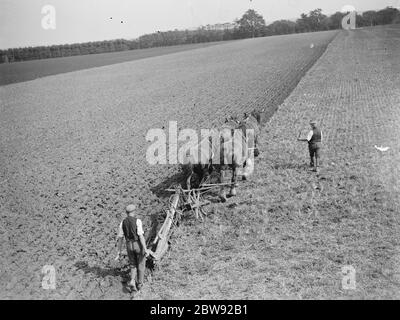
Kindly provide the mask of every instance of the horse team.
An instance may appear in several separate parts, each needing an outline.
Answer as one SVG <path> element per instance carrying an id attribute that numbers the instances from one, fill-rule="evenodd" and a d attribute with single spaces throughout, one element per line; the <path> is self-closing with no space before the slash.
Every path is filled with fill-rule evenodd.
<path id="1" fill-rule="evenodd" d="M 210 135 L 202 140 L 198 146 L 202 156 L 199 162 L 193 156 L 188 155 L 183 169 L 187 173 L 186 182 L 188 190 L 192 187 L 192 176 L 197 174 L 200 187 L 208 181 L 210 174 L 216 171 L 219 177 L 220 193 L 220 198 L 223 203 L 227 200 L 226 188 L 230 189 L 228 196 L 236 196 L 237 180 L 240 171 L 243 180 L 246 180 L 252 173 L 254 169 L 254 157 L 259 156 L 258 143 L 258 138 L 260 133 L 261 121 L 261 113 L 253 111 L 252 113 L 245 113 L 241 121 L 234 117 L 226 118 L 224 123 L 221 127 L 212 129 Z"/>

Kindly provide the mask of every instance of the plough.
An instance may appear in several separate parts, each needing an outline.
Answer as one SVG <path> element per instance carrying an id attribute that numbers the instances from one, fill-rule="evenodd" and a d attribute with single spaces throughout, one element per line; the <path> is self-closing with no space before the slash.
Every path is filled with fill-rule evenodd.
<path id="1" fill-rule="evenodd" d="M 203 198 L 204 194 L 209 192 L 216 188 L 233 185 L 231 183 L 224 183 L 220 184 L 202 184 L 197 188 L 184 190 L 181 186 L 176 186 L 165 190 L 168 192 L 173 192 L 173 194 L 169 200 L 169 206 L 166 212 L 166 217 L 154 240 L 152 241 L 151 246 L 154 249 L 149 251 L 149 257 L 152 261 L 154 266 L 156 266 L 168 249 L 169 245 L 169 240 L 174 226 L 175 228 L 184 215 L 193 214 L 197 220 L 203 220 L 208 214 L 204 207 L 210 204 L 211 202 Z"/>

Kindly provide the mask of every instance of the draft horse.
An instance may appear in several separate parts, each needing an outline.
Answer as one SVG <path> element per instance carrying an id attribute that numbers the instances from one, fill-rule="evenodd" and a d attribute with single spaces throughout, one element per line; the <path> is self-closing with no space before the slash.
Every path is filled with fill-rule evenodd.
<path id="1" fill-rule="evenodd" d="M 260 131 L 260 116 L 255 111 L 249 114 L 245 113 L 243 119 L 240 121 L 233 117 L 227 119 L 220 129 L 211 129 L 211 135 L 203 139 L 198 146 L 201 156 L 199 161 L 195 162 L 193 158 L 189 156 L 184 167 L 187 174 L 186 184 L 188 189 L 192 188 L 191 181 L 193 174 L 197 174 L 200 186 L 206 181 L 211 173 L 215 171 L 219 172 L 220 192 L 220 198 L 223 203 L 227 200 L 226 190 L 227 186 L 230 188 L 229 196 L 236 196 L 236 192 L 238 171 L 242 168 L 242 177 L 245 181 L 252 173 L 254 168 L 254 157 L 259 156 L 258 143 L 258 138 Z M 231 171 L 231 179 L 228 178 Z"/>

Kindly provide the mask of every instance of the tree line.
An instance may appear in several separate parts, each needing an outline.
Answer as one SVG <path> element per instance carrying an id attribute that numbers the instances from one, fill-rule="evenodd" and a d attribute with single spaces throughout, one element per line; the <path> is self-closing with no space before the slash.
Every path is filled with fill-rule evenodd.
<path id="1" fill-rule="evenodd" d="M 338 29 L 342 28 L 342 20 L 346 13 L 337 12 L 329 16 L 323 14 L 321 9 L 312 10 L 307 14 L 303 13 L 297 21 L 285 20 L 280 20 L 267 25 L 263 17 L 254 10 L 249 9 L 240 19 L 236 19 L 233 23 L 203 26 L 193 30 L 182 30 L 160 31 L 143 35 L 136 39 L 130 40 L 121 39 L 71 44 L 17 48 L 0 50 L 0 63 L 14 62 L 41 59 L 91 54 L 122 51 L 156 47 L 199 43 L 240 39 L 297 33 L 321 31 Z M 400 23 L 400 11 L 392 7 L 388 7 L 378 11 L 368 11 L 356 15 L 356 26 L 361 27 Z"/>

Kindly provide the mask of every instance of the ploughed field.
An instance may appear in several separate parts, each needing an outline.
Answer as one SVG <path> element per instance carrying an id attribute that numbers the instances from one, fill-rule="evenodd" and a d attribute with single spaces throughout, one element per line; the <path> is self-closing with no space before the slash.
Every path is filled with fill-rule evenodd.
<path id="1" fill-rule="evenodd" d="M 267 126 L 266 139 L 261 149 L 264 158 L 260 160 L 258 172 L 252 181 L 240 185 L 241 196 L 225 204 L 211 205 L 213 214 L 203 225 L 190 220 L 176 230 L 172 247 L 156 273 L 148 278 L 143 292 L 135 296 L 127 293 L 122 284 L 127 278 L 126 260 L 120 264 L 114 262 L 116 230 L 128 203 L 137 202 L 148 236 L 152 220 L 160 216 L 167 202 L 161 190 L 180 178 L 177 166 L 158 165 L 150 166 L 144 157 L 149 144 L 145 139 L 148 129 L 168 127 L 168 121 L 178 121 L 178 127 L 198 129 L 221 123 L 226 116 L 239 115 L 246 111 L 266 108 L 269 116 L 294 88 L 305 73 L 321 55 L 338 32 L 314 33 L 244 40 L 188 51 L 46 77 L 26 82 L 11 84 L 0 87 L 0 207 L 1 223 L 0 298 L 100 298 L 215 298 L 244 297 L 259 293 L 250 286 L 262 285 L 257 277 L 245 282 L 248 274 L 277 283 L 284 280 L 283 273 L 277 274 L 261 261 L 274 261 L 279 253 L 276 242 L 282 234 L 276 230 L 265 234 L 267 243 L 247 241 L 238 233 L 252 226 L 260 226 L 258 219 L 270 219 L 273 223 L 277 213 L 285 212 L 282 222 L 293 214 L 306 214 L 300 221 L 308 222 L 306 213 L 292 211 L 280 205 L 278 200 L 283 187 L 279 182 L 286 169 L 305 177 L 310 177 L 297 164 L 303 160 L 302 148 L 291 144 L 281 148 L 282 143 L 293 138 L 288 134 L 295 129 L 291 119 Z M 56 269 L 56 290 L 42 289 L 42 267 L 50 264 Z M 329 77 L 314 71 L 313 76 L 321 77 L 307 93 L 311 98 L 322 97 Z M 345 45 L 342 35 L 334 41 L 336 46 Z M 388 54 L 399 48 L 388 42 Z M 296 98 L 289 106 L 298 114 Z M 285 294 L 287 289 L 274 292 L 279 296 Z M 337 66 L 336 62 L 331 65 L 333 76 Z M 265 222 L 265 228 L 272 228 L 273 224 Z M 306 96 L 301 96 L 306 109 Z M 333 106 L 328 114 L 336 114 Z M 279 260 L 275 260 L 274 268 L 278 268 Z M 332 99 L 338 99 L 335 90 Z M 256 194 L 252 199 L 249 190 Z M 303 255 L 302 251 L 291 254 Z"/>
<path id="2" fill-rule="evenodd" d="M 324 54 L 309 71 L 263 129 L 260 148 L 261 154 L 255 165 L 255 175 L 251 180 L 240 185 L 238 197 L 229 200 L 228 204 L 216 207 L 216 212 L 204 225 L 184 226 L 176 232 L 169 258 L 164 262 L 162 271 L 153 278 L 152 291 L 146 292 L 145 297 L 225 299 L 269 299 L 400 299 L 400 44 L 400 26 L 387 26 L 340 32 L 330 44 Z M 319 174 L 310 171 L 307 145 L 296 141 L 299 131 L 307 131 L 310 118 L 315 118 L 323 131 L 322 167 Z M 376 150 L 375 146 L 391 148 L 384 152 Z"/>
<path id="3" fill-rule="evenodd" d="M 79 70 L 115 64 L 130 61 L 137 60 L 179 52 L 201 48 L 220 44 L 220 42 L 209 42 L 196 44 L 171 46 L 158 48 L 151 48 L 108 53 L 93 54 L 67 57 L 54 58 L 19 62 L 15 63 L 6 63 L 0 64 L 0 85 L 3 85 L 31 80 L 51 75 L 76 71 Z"/>

